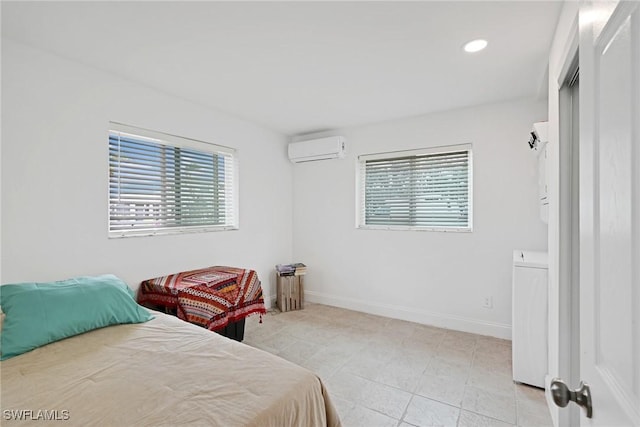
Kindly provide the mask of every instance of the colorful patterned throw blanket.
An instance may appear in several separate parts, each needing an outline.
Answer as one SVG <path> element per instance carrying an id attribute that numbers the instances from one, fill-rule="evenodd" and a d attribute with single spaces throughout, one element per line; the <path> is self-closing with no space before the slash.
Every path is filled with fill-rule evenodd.
<path id="1" fill-rule="evenodd" d="M 138 294 L 138 300 L 140 304 L 151 304 L 175 310 L 179 318 L 214 331 L 222 329 L 229 323 L 241 320 L 253 313 L 266 314 L 261 284 L 255 271 L 231 267 L 216 266 L 207 268 L 179 273 L 142 281 Z"/>

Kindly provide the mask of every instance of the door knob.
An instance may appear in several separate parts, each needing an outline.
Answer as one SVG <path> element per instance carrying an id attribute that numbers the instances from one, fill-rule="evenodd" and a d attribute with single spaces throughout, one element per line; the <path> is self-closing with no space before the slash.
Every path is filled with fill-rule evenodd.
<path id="1" fill-rule="evenodd" d="M 574 390 L 570 390 L 566 384 L 560 378 L 554 378 L 551 382 L 550 391 L 555 404 L 560 407 L 566 407 L 570 401 L 573 401 L 582 407 L 586 409 L 587 414 L 587 418 L 592 418 L 592 400 L 589 386 L 582 381 L 581 381 L 578 389 Z"/>

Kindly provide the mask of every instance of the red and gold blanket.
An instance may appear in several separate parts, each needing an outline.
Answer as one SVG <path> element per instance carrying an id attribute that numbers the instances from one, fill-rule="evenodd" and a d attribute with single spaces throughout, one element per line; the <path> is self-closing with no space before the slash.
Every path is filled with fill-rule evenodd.
<path id="1" fill-rule="evenodd" d="M 216 266 L 197 270 L 194 270 L 146 280 L 141 283 L 138 295 L 138 301 L 142 304 L 150 304 L 176 310 L 177 316 L 182 319 L 214 331 L 224 328 L 228 323 L 239 321 L 253 313 L 266 313 L 261 285 L 255 271 L 238 268 L 221 266 Z"/>

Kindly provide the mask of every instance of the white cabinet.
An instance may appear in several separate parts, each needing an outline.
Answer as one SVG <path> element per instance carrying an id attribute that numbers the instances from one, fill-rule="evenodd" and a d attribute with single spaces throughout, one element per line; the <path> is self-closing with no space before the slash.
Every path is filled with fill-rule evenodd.
<path id="1" fill-rule="evenodd" d="M 547 158 L 548 159 L 548 143 L 542 143 L 538 150 L 538 189 L 540 212 L 540 218 L 544 223 L 548 223 L 549 208 L 548 189 Z"/>
<path id="2" fill-rule="evenodd" d="M 538 191 L 540 218 L 544 223 L 548 224 L 549 207 L 548 190 L 548 180 L 547 161 L 549 152 L 548 147 L 548 122 L 537 122 L 533 124 L 533 128 L 529 142 L 530 148 L 537 154 L 538 168 Z"/>
<path id="3" fill-rule="evenodd" d="M 548 333 L 548 266 L 547 253 L 515 250 L 513 257 L 512 326 L 512 349 L 513 377 L 514 381 L 544 388 L 544 381 L 547 373 Z"/>

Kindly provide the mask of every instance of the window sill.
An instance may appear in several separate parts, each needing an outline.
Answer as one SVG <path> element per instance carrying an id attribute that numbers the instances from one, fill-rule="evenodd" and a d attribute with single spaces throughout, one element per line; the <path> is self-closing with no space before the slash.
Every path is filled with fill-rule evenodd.
<path id="1" fill-rule="evenodd" d="M 360 230 L 376 230 L 399 231 L 419 231 L 436 232 L 459 233 L 470 233 L 473 231 L 472 227 L 457 228 L 455 227 L 423 227 L 401 226 L 370 225 L 359 225 L 355 227 Z"/>
<path id="2" fill-rule="evenodd" d="M 168 235 L 185 234 L 200 233 L 224 231 L 230 231 L 239 230 L 239 226 L 223 226 L 219 227 L 200 227 L 177 229 L 160 229 L 148 230 L 126 231 L 108 231 L 108 238 L 111 239 L 135 237 L 147 237 L 159 235 Z"/>

